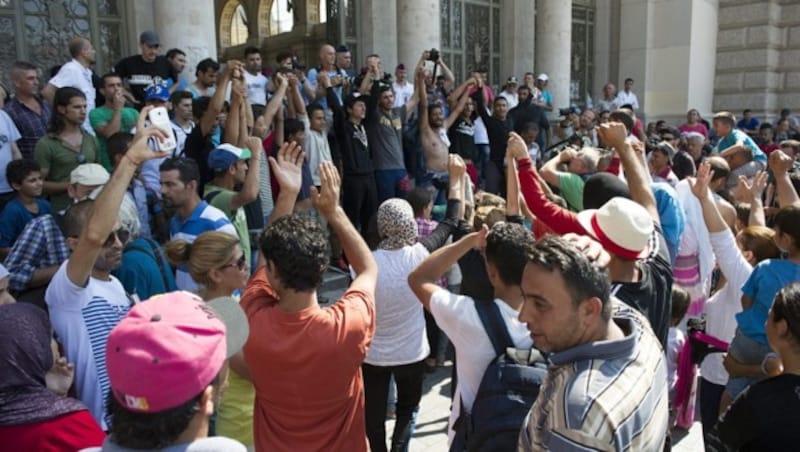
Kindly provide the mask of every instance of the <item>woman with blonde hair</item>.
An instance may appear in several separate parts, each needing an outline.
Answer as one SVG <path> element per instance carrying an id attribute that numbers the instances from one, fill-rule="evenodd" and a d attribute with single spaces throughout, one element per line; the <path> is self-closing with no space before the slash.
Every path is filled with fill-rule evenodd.
<path id="1" fill-rule="evenodd" d="M 244 290 L 250 274 L 246 258 L 237 237 L 224 232 L 210 231 L 199 235 L 192 244 L 183 240 L 174 240 L 166 244 L 165 249 L 168 260 L 174 265 L 187 267 L 192 278 L 202 286 L 197 292 L 204 300 L 209 301 L 219 298 L 229 298 L 232 302 L 238 302 L 238 295 L 235 300 L 230 298 L 235 292 Z M 216 422 L 216 434 L 238 440 L 252 449 L 254 445 L 252 425 L 254 393 L 242 352 L 240 352 L 229 360 L 231 372 L 228 377 L 228 385 L 224 391 L 218 408 Z"/>

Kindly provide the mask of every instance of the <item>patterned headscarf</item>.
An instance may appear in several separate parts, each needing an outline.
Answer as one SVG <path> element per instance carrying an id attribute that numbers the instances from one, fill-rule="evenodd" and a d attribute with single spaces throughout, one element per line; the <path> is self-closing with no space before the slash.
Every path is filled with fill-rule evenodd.
<path id="1" fill-rule="evenodd" d="M 45 375 L 53 365 L 53 356 L 51 346 L 51 326 L 46 313 L 38 307 L 25 303 L 0 305 L 0 425 L 6 426 L 27 424 L 44 421 L 69 413 L 87 409 L 80 402 L 74 399 L 57 395 L 46 387 Z"/>
<path id="2" fill-rule="evenodd" d="M 407 201 L 399 198 L 393 198 L 385 201 L 380 205 L 377 214 L 377 220 L 378 230 L 381 240 L 379 248 L 387 250 L 396 250 L 407 246 L 411 246 L 415 244 L 417 240 L 417 227 L 412 207 Z"/>

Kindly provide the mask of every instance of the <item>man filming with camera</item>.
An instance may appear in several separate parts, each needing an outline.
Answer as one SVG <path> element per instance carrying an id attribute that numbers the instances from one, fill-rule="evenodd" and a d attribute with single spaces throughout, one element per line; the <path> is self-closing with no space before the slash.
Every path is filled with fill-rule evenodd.
<path id="1" fill-rule="evenodd" d="M 561 141 L 580 142 L 581 146 L 598 146 L 597 133 L 595 129 L 595 121 L 596 115 L 590 108 L 582 112 L 576 105 L 571 107 L 559 109 L 559 114 L 564 118 L 559 123 L 558 128 L 556 133 Z"/>

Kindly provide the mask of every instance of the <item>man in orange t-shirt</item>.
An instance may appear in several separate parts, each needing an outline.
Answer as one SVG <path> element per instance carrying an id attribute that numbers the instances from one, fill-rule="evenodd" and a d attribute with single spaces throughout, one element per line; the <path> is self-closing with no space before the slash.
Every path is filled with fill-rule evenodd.
<path id="1" fill-rule="evenodd" d="M 377 267 L 368 247 L 339 206 L 339 178 L 334 165 L 323 163 L 320 167 L 322 189 L 318 192 L 312 188 L 312 203 L 340 239 L 344 252 L 357 276 L 341 299 L 331 307 L 323 309 L 318 305 L 316 293 L 330 258 L 330 251 L 326 235 L 319 224 L 306 216 L 289 215 L 301 185 L 303 155 L 295 145 L 283 145 L 276 160 L 271 159 L 273 174 L 279 181 L 281 189 L 269 226 L 261 239 L 260 247 L 266 262 L 251 279 L 240 303 L 249 318 L 251 334 L 244 348 L 245 357 L 256 392 L 254 427 L 256 449 L 274 451 L 343 451 L 364 452 L 368 450 L 365 428 L 363 384 L 360 367 L 374 333 L 374 295 L 377 273 Z"/>

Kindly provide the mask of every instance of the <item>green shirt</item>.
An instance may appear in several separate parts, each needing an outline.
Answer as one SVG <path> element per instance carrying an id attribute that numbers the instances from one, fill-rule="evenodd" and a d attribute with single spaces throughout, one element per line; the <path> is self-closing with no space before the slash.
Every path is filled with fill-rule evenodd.
<path id="1" fill-rule="evenodd" d="M 41 138 L 35 146 L 34 157 L 36 161 L 47 173 L 46 182 L 69 182 L 71 172 L 81 163 L 98 163 L 98 145 L 95 137 L 81 129 L 83 138 L 79 152 L 66 146 L 57 135 L 48 134 Z M 49 196 L 53 212 L 57 212 L 66 208 L 72 202 L 66 192 Z M 79 155 L 84 155 L 83 162 Z"/>
<path id="2" fill-rule="evenodd" d="M 96 137 L 99 145 L 99 162 L 107 171 L 111 172 L 113 166 L 108 153 L 106 138 L 99 133 L 98 128 L 110 123 L 114 113 L 112 109 L 105 106 L 101 106 L 89 112 L 89 118 L 91 126 L 97 133 Z M 120 113 L 120 126 L 119 131 L 124 132 L 129 132 L 136 127 L 138 118 L 138 113 L 134 108 L 124 107 Z"/>
<path id="3" fill-rule="evenodd" d="M 581 176 L 573 173 L 560 173 L 558 187 L 563 197 L 573 211 L 578 212 L 583 211 L 583 191 L 585 183 Z"/>
<path id="4" fill-rule="evenodd" d="M 232 210 L 231 205 L 232 199 L 239 193 L 211 184 L 206 184 L 204 191 L 204 199 L 211 205 L 219 209 L 227 215 L 234 227 L 240 240 L 240 245 L 243 251 L 248 266 L 250 266 L 251 260 L 251 249 L 249 232 L 246 215 L 243 206 Z M 208 195 L 213 192 L 218 192 L 209 202 Z"/>

